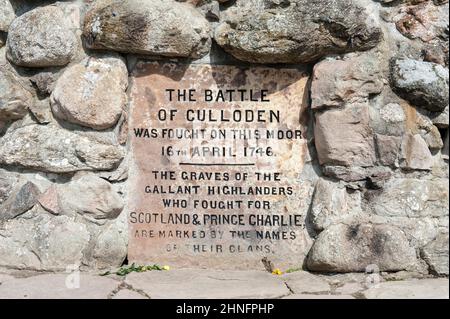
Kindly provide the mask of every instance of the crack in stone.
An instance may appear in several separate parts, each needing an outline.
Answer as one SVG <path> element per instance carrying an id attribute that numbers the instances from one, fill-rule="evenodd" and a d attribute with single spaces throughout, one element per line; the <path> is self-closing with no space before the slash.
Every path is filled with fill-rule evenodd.
<path id="1" fill-rule="evenodd" d="M 218 278 L 211 276 L 207 276 L 207 278 L 220 281 L 238 281 L 245 282 L 246 280 L 239 279 L 227 278 Z"/>
<path id="2" fill-rule="evenodd" d="M 140 289 L 135 288 L 131 285 L 123 281 L 118 285 L 118 287 L 111 292 L 108 296 L 108 299 L 111 299 L 121 291 L 124 290 L 129 290 L 135 292 L 148 299 L 151 299 L 151 297 L 142 290 Z"/>
<path id="3" fill-rule="evenodd" d="M 295 294 L 294 290 L 289 286 L 288 282 L 284 281 L 284 283 L 287 288 L 290 292 L 290 294 Z"/>

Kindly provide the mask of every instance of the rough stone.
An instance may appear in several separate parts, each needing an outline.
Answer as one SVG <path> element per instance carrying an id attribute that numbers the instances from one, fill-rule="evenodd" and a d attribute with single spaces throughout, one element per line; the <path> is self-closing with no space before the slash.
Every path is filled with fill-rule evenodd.
<path id="1" fill-rule="evenodd" d="M 164 0 L 145 1 L 141 0 L 131 0 L 127 1 L 121 1 L 105 2 L 95 6 L 86 14 L 84 24 L 83 33 L 87 46 L 92 49 L 108 49 L 122 52 L 155 55 L 171 57 L 185 57 L 198 58 L 204 56 L 209 50 L 211 44 L 209 23 L 195 8 L 187 4 Z"/>
<path id="2" fill-rule="evenodd" d="M 429 62 L 420 61 L 409 59 L 394 59 L 391 63 L 391 84 L 396 92 L 402 97 L 415 105 L 422 107 L 428 110 L 437 112 L 442 111 L 449 105 L 449 71 L 441 65 Z"/>
<path id="3" fill-rule="evenodd" d="M 90 235 L 85 225 L 76 221 L 72 218 L 65 216 L 51 216 L 33 208 L 34 212 L 27 213 L 27 218 L 18 218 L 5 222 L 0 228 L 0 254 L 2 257 L 0 260 L 0 266 L 18 269 L 47 270 L 66 270 L 67 265 L 80 265 L 83 257 L 83 251 L 88 247 L 90 239 Z"/>
<path id="4" fill-rule="evenodd" d="M 66 184 L 61 185 L 57 187 L 58 207 L 58 213 L 64 215 L 70 216 L 76 214 L 81 215 L 89 219 L 99 220 L 110 219 L 115 219 L 121 212 L 123 208 L 123 203 L 121 198 L 112 188 L 111 184 L 103 179 L 91 174 L 87 174 L 80 177 L 75 176 L 73 180 Z M 108 237 L 109 230 L 103 236 Z M 100 246 L 105 243 L 98 242 Z M 112 229 L 110 231 L 114 232 L 116 230 Z"/>
<path id="5" fill-rule="evenodd" d="M 0 9 L 1 7 L 0 14 L 0 32 L 7 32 L 9 27 L 11 23 L 15 18 L 16 16 L 14 12 L 13 8 L 9 0 L 0 0 Z"/>
<path id="6" fill-rule="evenodd" d="M 449 106 L 447 106 L 443 112 L 438 113 L 428 114 L 428 115 L 432 121 L 432 122 L 436 127 L 441 128 L 448 128 L 449 126 Z"/>
<path id="7" fill-rule="evenodd" d="M 422 258 L 426 261 L 430 268 L 430 272 L 436 275 L 449 275 L 449 237 L 448 233 L 440 233 L 435 240 L 431 242 L 421 249 L 421 254 Z"/>
<path id="8" fill-rule="evenodd" d="M 126 103 L 126 96 L 125 91 L 128 84 L 128 77 L 127 68 L 121 58 L 117 57 L 90 57 L 67 69 L 64 73 L 58 80 L 51 96 L 51 104 L 53 113 L 57 118 L 88 127 L 100 130 L 108 128 L 116 124 Z"/>
<path id="9" fill-rule="evenodd" d="M 33 98 L 30 92 L 26 90 L 13 73 L 0 67 L 0 122 L 6 122 L 23 118 L 27 114 L 29 106 L 32 104 Z"/>
<path id="10" fill-rule="evenodd" d="M 310 214 L 310 221 L 316 231 L 321 231 L 332 224 L 342 220 L 352 213 L 358 211 L 360 208 L 357 202 L 359 196 L 355 199 L 349 194 L 344 186 L 334 182 L 328 181 L 324 179 L 320 179 L 316 185 L 312 202 Z"/>
<path id="11" fill-rule="evenodd" d="M 307 272 L 303 271 L 299 271 L 284 275 L 282 278 L 286 283 L 290 290 L 295 294 L 321 293 L 325 293 L 331 290 L 330 286 L 327 281 L 317 276 Z"/>
<path id="12" fill-rule="evenodd" d="M 108 181 L 113 183 L 116 182 L 122 182 L 126 180 L 127 180 L 128 176 L 129 164 L 129 159 L 125 158 L 120 164 L 118 168 L 116 170 L 112 171 L 106 171 L 100 172 L 99 171 L 98 176 Z"/>
<path id="13" fill-rule="evenodd" d="M 367 299 L 449 299 L 449 283 L 448 279 L 424 279 L 422 280 L 398 281 L 384 282 L 363 292 L 363 296 Z"/>
<path id="14" fill-rule="evenodd" d="M 402 139 L 401 137 L 392 136 L 377 134 L 376 133 L 375 137 L 377 152 L 379 160 L 382 165 L 391 166 L 395 166 L 395 167 L 399 166 L 399 162 L 398 162 Z"/>
<path id="15" fill-rule="evenodd" d="M 327 59 L 315 65 L 311 87 L 311 97 L 312 103 L 311 107 L 315 109 L 331 107 L 341 107 L 348 103 L 368 103 L 369 97 L 381 93 L 384 84 L 382 80 L 382 75 L 380 71 L 379 62 L 375 56 L 369 55 L 362 55 L 342 60 L 332 59 Z"/>
<path id="16" fill-rule="evenodd" d="M 45 192 L 39 196 L 38 201 L 42 208 L 46 210 L 48 212 L 55 215 L 59 215 L 61 211 L 59 207 L 58 190 L 57 186 L 55 185 L 51 185 Z"/>
<path id="17" fill-rule="evenodd" d="M 14 188 L 19 179 L 18 174 L 12 173 L 8 171 L 1 169 L 0 170 L 0 205 L 2 204 L 8 199 Z"/>
<path id="18" fill-rule="evenodd" d="M 443 179 L 435 180 L 428 180 L 408 178 L 401 178 L 397 179 L 391 179 L 385 186 L 382 192 L 373 198 L 372 203 L 374 212 L 381 216 L 418 218 L 416 217 L 436 217 L 448 215 L 449 205 L 448 201 L 449 191 L 448 180 Z"/>
<path id="19" fill-rule="evenodd" d="M 433 5 L 430 1 L 411 1 L 412 6 L 405 6 L 397 19 L 396 24 L 397 30 L 406 37 L 410 39 L 419 39 L 425 42 L 429 42 L 436 39 L 445 39 L 446 35 L 448 41 L 448 5 L 442 7 L 443 2 L 436 3 L 440 1 L 433 1 L 437 5 Z"/>
<path id="20" fill-rule="evenodd" d="M 382 166 L 366 167 L 351 166 L 347 167 L 341 166 L 331 166 L 327 165 L 322 167 L 324 175 L 341 180 L 348 183 L 346 186 L 353 189 L 360 189 L 363 182 L 365 184 L 368 179 L 376 179 L 380 178 L 383 180 L 388 179 L 392 173 L 391 173 L 390 169 Z"/>
<path id="21" fill-rule="evenodd" d="M 395 271 L 407 269 L 416 263 L 416 254 L 414 248 L 410 246 L 408 241 L 403 232 L 397 228 L 387 225 L 357 224 L 350 225 L 340 224 L 331 226 L 321 233 L 316 240 L 308 255 L 307 264 L 308 269 L 313 271 L 334 272 L 364 272 L 369 265 L 376 265 L 380 271 Z"/>
<path id="22" fill-rule="evenodd" d="M 425 115 L 418 113 L 416 121 L 417 121 L 417 127 L 419 133 L 427 144 L 430 150 L 434 152 L 438 151 L 443 148 L 444 144 L 442 140 L 442 137 L 438 127 L 433 124 L 433 120 L 429 117 Z"/>
<path id="23" fill-rule="evenodd" d="M 316 124 L 314 129 L 315 135 L 315 144 L 317 149 L 319 161 L 323 165 L 354 166 L 359 166 L 366 167 L 373 166 L 376 161 L 373 133 L 369 125 L 369 111 L 367 105 L 356 104 L 343 110 L 328 110 L 322 113 L 316 113 Z"/>
<path id="24" fill-rule="evenodd" d="M 141 294 L 135 291 L 127 289 L 122 289 L 113 296 L 112 299 L 149 299 L 147 298 Z"/>
<path id="25" fill-rule="evenodd" d="M 32 84 L 36 89 L 38 93 L 44 96 L 50 95 L 54 88 L 56 80 L 58 73 L 53 71 L 43 71 L 45 72 L 40 72 L 34 75 L 29 79 Z"/>
<path id="26" fill-rule="evenodd" d="M 74 55 L 77 48 L 78 43 L 74 33 L 69 27 L 69 24 L 62 10 L 56 6 L 44 6 L 32 10 L 20 16 L 11 23 L 9 30 L 7 42 L 7 58 L 14 64 L 25 67 L 37 67 L 60 66 L 68 64 Z"/>
<path id="27" fill-rule="evenodd" d="M 444 143 L 444 146 L 442 150 L 442 154 L 447 157 L 447 161 L 448 160 L 449 152 L 449 133 L 447 132 Z"/>
<path id="28" fill-rule="evenodd" d="M 289 295 L 289 291 L 285 284 L 277 277 L 266 272 L 248 271 L 226 271 L 196 270 L 185 269 L 180 270 L 157 272 L 132 273 L 127 276 L 125 282 L 134 288 L 144 292 L 153 299 L 225 299 L 232 298 L 267 299 L 278 298 Z M 176 285 L 178 289 L 173 289 L 172 285 Z M 179 285 L 181 281 L 184 285 Z"/>
<path id="29" fill-rule="evenodd" d="M 386 87 L 381 94 L 371 100 L 370 105 L 370 124 L 374 132 L 381 135 L 398 137 L 403 135 L 411 129 L 415 128 L 415 116 L 417 113 L 414 107 L 409 104 L 405 101 L 401 101 L 394 93 L 392 93 L 389 87 Z"/>
<path id="30" fill-rule="evenodd" d="M 47 98 L 48 99 L 38 100 L 37 98 L 33 104 L 29 106 L 29 110 L 33 116 L 36 121 L 40 124 L 48 124 L 52 122 L 53 118 L 50 106 L 49 99 Z"/>
<path id="31" fill-rule="evenodd" d="M 377 22 L 360 6 L 353 1 L 349 2 L 326 0 L 294 0 L 281 2 L 261 0 L 238 0 L 235 4 L 221 13 L 220 23 L 215 30 L 215 39 L 218 44 L 238 59 L 250 62 L 263 63 L 300 63 L 311 62 L 329 54 L 340 53 L 369 49 L 373 47 L 380 41 L 382 34 Z"/>
<path id="32" fill-rule="evenodd" d="M 395 216 L 391 217 L 376 215 L 371 215 L 371 221 L 378 224 L 388 224 L 396 227 L 402 230 L 410 243 L 410 245 L 418 249 L 422 247 L 432 241 L 436 238 L 439 232 L 439 227 L 437 219 L 432 217 L 420 217 L 416 218 L 402 217 Z M 413 270 L 418 271 L 419 269 Z M 369 205 L 374 205 L 370 203 Z"/>
<path id="33" fill-rule="evenodd" d="M 6 134 L 2 137 L 2 144 L 0 147 L 0 164 L 9 165 L 19 165 L 24 167 L 36 169 L 48 172 L 62 173 L 73 172 L 83 170 L 111 170 L 118 166 L 124 156 L 123 151 L 119 146 L 100 143 L 93 139 L 64 130 L 52 125 L 30 125 L 22 127 L 8 130 Z"/>
<path id="34" fill-rule="evenodd" d="M 38 197 L 41 193 L 36 185 L 31 182 L 26 182 L 26 183 L 16 188 L 9 197 L 4 203 L 0 205 L 0 221 L 12 219 L 24 213 L 33 207 L 37 202 Z"/>
<path id="35" fill-rule="evenodd" d="M 335 292 L 340 294 L 341 295 L 352 295 L 357 293 L 365 289 L 360 283 L 352 282 L 354 283 L 345 283 L 343 286 L 336 288 Z"/>
<path id="36" fill-rule="evenodd" d="M 93 252 L 94 259 L 96 268 L 107 268 L 113 265 L 121 265 L 127 256 L 128 240 L 128 220 L 127 222 L 128 214 L 123 213 L 101 232 L 98 237 Z"/>
<path id="37" fill-rule="evenodd" d="M 392 124 L 398 123 L 402 123 L 406 120 L 406 116 L 404 110 L 401 105 L 400 105 L 396 103 L 389 103 L 381 108 L 380 111 L 380 116 L 384 121 L 389 123 Z"/>
<path id="38" fill-rule="evenodd" d="M 400 167 L 410 170 L 431 170 L 433 163 L 433 157 L 429 149 L 427 144 L 423 138 L 418 134 L 406 134 L 403 138 L 401 146 L 400 163 Z"/>
<path id="39" fill-rule="evenodd" d="M 114 290 L 119 286 L 120 282 L 109 278 L 89 274 L 79 273 L 71 273 L 67 274 L 47 274 L 25 278 L 10 280 L 0 285 L 0 298 L 3 299 L 107 299 Z"/>

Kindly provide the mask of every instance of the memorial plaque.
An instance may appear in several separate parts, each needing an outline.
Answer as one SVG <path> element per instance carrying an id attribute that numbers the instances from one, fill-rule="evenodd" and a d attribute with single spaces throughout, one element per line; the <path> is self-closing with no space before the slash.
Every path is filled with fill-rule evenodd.
<path id="1" fill-rule="evenodd" d="M 130 229 L 129 260 L 134 262 L 167 264 L 176 267 L 241 268 L 261 268 L 263 259 L 271 261 L 274 265 L 285 269 L 299 266 L 311 243 L 305 224 L 308 207 L 301 199 L 310 196 L 311 187 L 304 186 L 300 177 L 308 152 L 306 140 L 306 126 L 309 117 L 306 108 L 307 76 L 305 70 L 258 67 L 247 68 L 232 66 L 194 65 L 154 62 L 139 62 L 133 73 L 129 129 L 131 141 L 130 190 L 128 207 Z"/>

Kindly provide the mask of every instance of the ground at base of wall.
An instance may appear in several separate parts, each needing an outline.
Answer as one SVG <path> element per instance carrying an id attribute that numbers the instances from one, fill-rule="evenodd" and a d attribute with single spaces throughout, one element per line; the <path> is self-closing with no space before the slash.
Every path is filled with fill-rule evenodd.
<path id="1" fill-rule="evenodd" d="M 449 299 L 449 278 L 431 278 L 417 279 L 412 276 L 384 276 L 361 274 L 317 275 L 302 271 L 281 275 L 275 275 L 260 271 L 228 271 L 193 269 L 164 271 L 151 271 L 140 273 L 131 273 L 123 277 L 112 275 L 102 276 L 98 273 L 38 273 L 18 271 L 0 272 L 0 299 L 207 299 L 239 299 L 243 298 L 256 299 L 444 299 Z"/>

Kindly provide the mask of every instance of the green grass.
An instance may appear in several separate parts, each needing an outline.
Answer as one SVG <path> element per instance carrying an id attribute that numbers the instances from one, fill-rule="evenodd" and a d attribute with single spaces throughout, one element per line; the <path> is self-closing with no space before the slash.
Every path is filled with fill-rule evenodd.
<path id="1" fill-rule="evenodd" d="M 128 266 L 124 266 L 120 268 L 115 272 L 108 271 L 100 275 L 103 276 L 109 275 L 111 274 L 115 274 L 121 276 L 125 276 L 129 274 L 130 273 L 135 272 L 139 273 L 149 271 L 160 271 L 167 270 L 163 267 L 155 264 L 156 265 L 153 265 L 141 266 L 134 263 L 132 265 Z"/>

